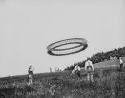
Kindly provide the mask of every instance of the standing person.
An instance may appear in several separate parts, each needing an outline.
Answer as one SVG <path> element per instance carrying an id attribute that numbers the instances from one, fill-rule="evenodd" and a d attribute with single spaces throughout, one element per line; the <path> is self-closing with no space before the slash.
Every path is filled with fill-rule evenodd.
<path id="1" fill-rule="evenodd" d="M 73 70 L 72 73 L 72 74 L 76 74 L 79 78 L 81 77 L 80 72 L 80 67 L 77 65 L 76 65 Z"/>
<path id="2" fill-rule="evenodd" d="M 33 73 L 34 69 L 32 65 L 30 65 L 28 70 L 29 76 L 29 84 L 30 86 L 33 82 Z"/>
<path id="3" fill-rule="evenodd" d="M 85 62 L 85 69 L 87 72 L 87 80 L 93 82 L 94 82 L 93 76 L 94 68 L 92 61 L 89 59 Z"/>
<path id="4" fill-rule="evenodd" d="M 120 72 L 123 68 L 123 62 L 122 57 L 119 57 L 119 61 L 120 67 Z"/>
<path id="5" fill-rule="evenodd" d="M 52 68 L 50 66 L 50 72 L 52 72 Z"/>
<path id="6" fill-rule="evenodd" d="M 49 90 L 50 94 L 53 96 L 54 96 L 56 91 L 55 92 L 56 85 L 51 85 L 50 89 Z"/>

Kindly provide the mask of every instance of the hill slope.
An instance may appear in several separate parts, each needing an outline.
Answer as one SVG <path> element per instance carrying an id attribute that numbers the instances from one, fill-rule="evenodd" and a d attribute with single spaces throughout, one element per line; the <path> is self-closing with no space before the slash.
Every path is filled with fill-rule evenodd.
<path id="1" fill-rule="evenodd" d="M 7 97 L 8 93 L 6 92 L 5 94 L 5 91 L 10 90 L 13 92 L 8 96 L 16 96 L 16 98 L 17 98 L 20 96 L 27 96 L 27 98 L 40 98 L 38 97 L 43 96 L 46 98 L 50 98 L 53 96 L 49 92 L 51 87 L 55 85 L 55 91 L 56 91 L 54 96 L 55 96 L 58 98 L 62 98 L 62 96 L 73 96 L 70 98 L 76 98 L 76 96 L 80 98 L 80 96 L 83 98 L 83 95 L 85 98 L 89 98 L 86 96 L 91 96 L 90 98 L 96 97 L 97 98 L 97 96 L 103 97 L 106 96 L 110 97 L 111 96 L 123 96 L 125 93 L 125 83 L 124 85 L 125 79 L 125 69 L 120 72 L 118 70 L 118 61 L 117 59 L 115 60 L 109 60 L 107 61 L 94 64 L 94 65 L 96 69 L 94 73 L 94 83 L 89 83 L 86 79 L 86 73 L 83 68 L 82 72 L 81 70 L 82 76 L 79 80 L 77 76 L 70 76 L 71 71 L 58 72 L 54 73 L 49 73 L 35 74 L 34 76 L 34 80 L 33 85 L 29 86 L 27 84 L 28 80 L 28 76 L 27 75 L 17 76 L 8 77 L 0 78 L 0 92 L 3 92 Z M 120 93 L 122 95 L 119 95 L 119 91 Z M 111 94 L 114 93 L 115 93 L 115 95 Z M 50 96 L 51 96 L 51 97 L 47 97 Z"/>

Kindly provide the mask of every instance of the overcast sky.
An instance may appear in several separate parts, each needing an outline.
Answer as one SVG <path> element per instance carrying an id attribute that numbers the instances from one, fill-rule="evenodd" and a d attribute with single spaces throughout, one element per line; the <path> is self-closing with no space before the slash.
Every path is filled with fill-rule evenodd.
<path id="1" fill-rule="evenodd" d="M 125 46 L 125 28 L 122 26 L 125 26 L 125 0 L 0 0 L 0 76 L 14 75 L 27 74 L 27 69 L 29 64 L 32 64 L 35 68 L 35 73 L 48 72 L 50 67 L 57 67 L 64 68 L 76 62 L 81 61 L 87 57 L 90 56 L 99 51 L 107 51 L 116 48 L 120 47 Z M 67 39 L 67 38 L 78 37 L 87 39 L 89 47 L 86 50 L 76 54 L 65 56 L 57 57 L 48 55 L 46 48 L 50 43 L 60 40 Z"/>

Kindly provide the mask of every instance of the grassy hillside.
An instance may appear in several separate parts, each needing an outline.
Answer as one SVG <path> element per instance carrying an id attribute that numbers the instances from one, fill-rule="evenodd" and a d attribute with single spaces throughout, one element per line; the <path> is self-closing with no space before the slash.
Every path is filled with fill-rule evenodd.
<path id="1" fill-rule="evenodd" d="M 125 79 L 125 69 L 124 69 L 120 72 L 119 73 L 118 66 L 118 61 L 116 60 L 108 60 L 110 61 L 101 62 L 94 65 L 96 68 L 95 72 L 94 73 L 94 83 L 89 83 L 86 79 L 86 73 L 83 68 L 82 72 L 81 70 L 82 76 L 79 80 L 77 76 L 70 76 L 71 71 L 58 72 L 54 73 L 49 73 L 35 74 L 34 77 L 33 85 L 29 86 L 27 84 L 28 80 L 28 76 L 27 75 L 8 77 L 0 78 L 0 92 L 5 95 L 12 96 L 10 97 L 16 96 L 16 98 L 53 98 L 51 97 L 60 98 L 102 98 L 106 97 L 107 98 L 125 98 L 122 96 L 125 96 L 125 83 L 124 85 Z M 55 94 L 53 97 L 49 91 L 52 86 L 54 86 Z M 8 90 L 12 93 L 10 93 L 4 92 Z M 108 65 L 109 67 L 106 66 Z"/>

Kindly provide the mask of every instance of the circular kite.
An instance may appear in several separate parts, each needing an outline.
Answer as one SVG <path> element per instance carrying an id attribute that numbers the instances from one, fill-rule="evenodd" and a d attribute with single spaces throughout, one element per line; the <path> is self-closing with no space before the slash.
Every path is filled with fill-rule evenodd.
<path id="1" fill-rule="evenodd" d="M 77 53 L 86 49 L 88 45 L 87 42 L 87 40 L 82 38 L 70 38 L 72 39 L 67 39 L 55 42 L 51 44 L 47 47 L 48 54 L 58 56 L 67 55 Z M 64 47 L 66 48 L 61 48 Z M 68 47 L 69 46 L 71 47 Z"/>

